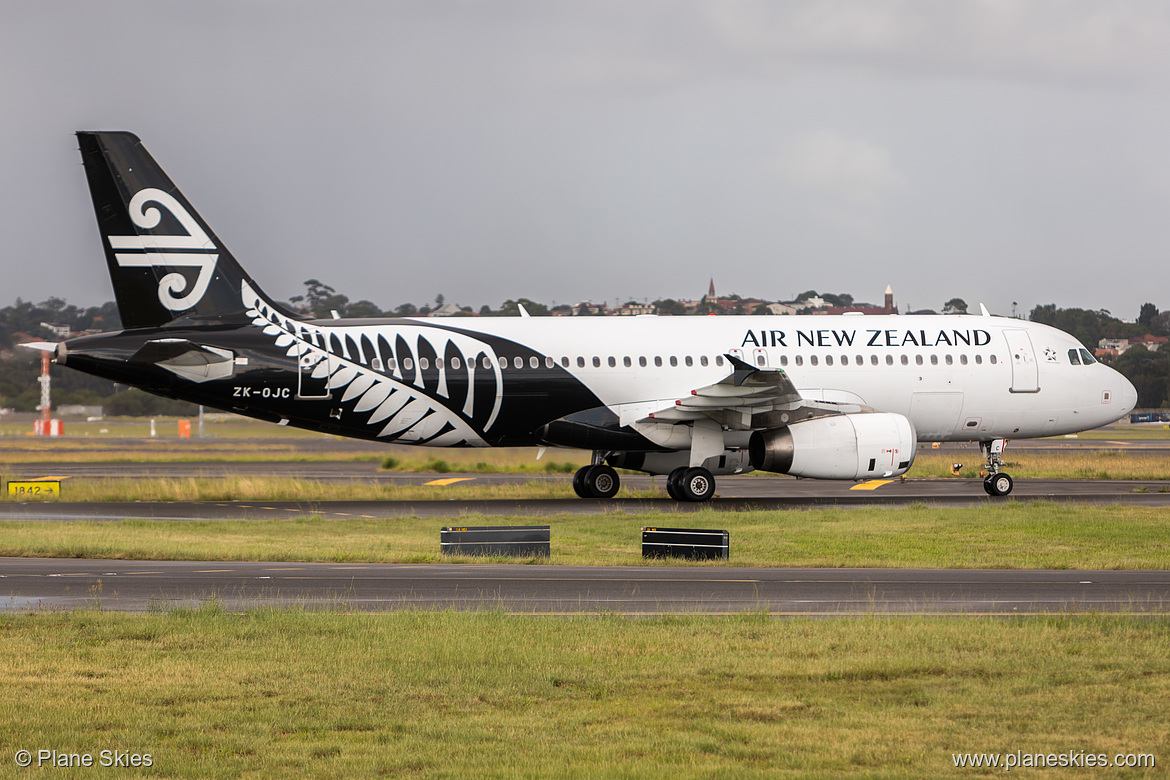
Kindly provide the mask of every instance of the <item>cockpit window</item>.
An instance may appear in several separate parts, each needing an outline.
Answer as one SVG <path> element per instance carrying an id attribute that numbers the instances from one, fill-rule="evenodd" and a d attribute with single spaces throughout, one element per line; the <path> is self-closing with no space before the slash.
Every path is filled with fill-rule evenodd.
<path id="1" fill-rule="evenodd" d="M 1077 348 L 1073 348 L 1068 350 L 1068 354 L 1069 360 L 1072 365 L 1081 365 L 1081 361 L 1078 352 Z"/>
<path id="2" fill-rule="evenodd" d="M 1084 365 L 1089 365 L 1093 364 L 1097 362 L 1093 355 L 1090 352 L 1083 348 L 1082 347 L 1079 351 Z"/>

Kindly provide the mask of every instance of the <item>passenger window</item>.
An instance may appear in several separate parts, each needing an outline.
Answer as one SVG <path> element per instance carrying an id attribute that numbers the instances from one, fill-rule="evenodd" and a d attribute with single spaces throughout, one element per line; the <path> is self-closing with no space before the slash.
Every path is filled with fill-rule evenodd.
<path id="1" fill-rule="evenodd" d="M 705 354 L 700 357 L 700 365 L 703 367 L 707 367 L 709 364 L 709 359 Z"/>
<path id="2" fill-rule="evenodd" d="M 891 367 L 894 363 L 894 359 L 892 355 L 887 354 L 886 357 L 886 364 Z"/>
<path id="3" fill-rule="evenodd" d="M 382 371 L 383 367 L 382 362 L 380 358 L 374 357 L 371 362 L 371 367 L 376 371 Z"/>
<path id="4" fill-rule="evenodd" d="M 900 359 L 901 363 L 903 366 L 908 365 L 909 361 L 907 355 L 903 354 Z"/>
<path id="5" fill-rule="evenodd" d="M 715 358 L 715 364 L 720 367 L 724 365 L 724 360 L 722 355 L 717 355 Z"/>
<path id="6" fill-rule="evenodd" d="M 932 354 L 930 359 L 931 365 L 937 366 L 938 364 L 938 358 L 937 354 Z"/>
<path id="7" fill-rule="evenodd" d="M 757 362 L 758 366 L 764 366 L 766 362 L 764 355 L 760 354 L 762 355 L 757 355 Z"/>
<path id="8" fill-rule="evenodd" d="M 601 366 L 601 362 L 599 356 L 593 356 L 592 361 L 593 367 L 598 368 Z"/>
<path id="9" fill-rule="evenodd" d="M 524 364 L 522 357 L 516 356 L 513 360 L 513 364 L 516 369 L 522 369 Z"/>
<path id="10" fill-rule="evenodd" d="M 833 358 L 831 355 L 827 355 L 825 359 L 825 362 L 827 366 L 832 366 L 833 364 Z"/>
<path id="11" fill-rule="evenodd" d="M 960 361 L 961 365 L 968 365 L 968 357 L 966 354 L 962 354 L 961 356 L 960 354 Z"/>
<path id="12" fill-rule="evenodd" d="M 1089 365 L 1093 364 L 1097 362 L 1094 356 L 1089 352 L 1085 349 L 1080 349 L 1080 352 L 1082 359 L 1084 365 Z"/>
<path id="13" fill-rule="evenodd" d="M 492 368 L 492 363 L 489 357 L 484 356 L 482 359 L 482 367 L 486 370 Z"/>
<path id="14" fill-rule="evenodd" d="M 780 365 L 783 366 L 787 366 L 788 364 L 788 359 L 786 355 L 781 355 L 780 358 Z"/>
<path id="15" fill-rule="evenodd" d="M 389 370 L 393 371 L 397 369 L 397 362 L 395 358 L 390 358 L 387 362 L 387 366 Z"/>
<path id="16" fill-rule="evenodd" d="M 997 364 L 997 357 L 995 354 L 991 354 L 989 358 L 990 363 L 993 365 Z"/>
<path id="17" fill-rule="evenodd" d="M 458 370 L 461 366 L 461 362 L 459 358 L 452 358 L 451 363 L 451 368 Z"/>
<path id="18" fill-rule="evenodd" d="M 1068 350 L 1068 354 L 1069 360 L 1072 365 L 1081 365 L 1081 362 L 1078 351 L 1077 349 L 1073 348 Z"/>
<path id="19" fill-rule="evenodd" d="M 612 368 L 617 366 L 616 365 L 616 360 L 613 356 L 609 356 L 607 362 L 608 362 L 608 366 Z"/>
<path id="20" fill-rule="evenodd" d="M 810 365 L 815 366 L 817 366 L 819 361 L 818 356 L 814 355 L 810 356 Z"/>
<path id="21" fill-rule="evenodd" d="M 632 367 L 632 360 L 628 355 L 623 358 L 623 365 L 628 368 L 628 367 Z"/>
<path id="22" fill-rule="evenodd" d="M 647 360 L 645 356 L 640 356 L 639 359 L 639 366 L 642 367 L 646 367 L 647 365 Z"/>
<path id="23" fill-rule="evenodd" d="M 566 356 L 562 356 L 561 361 L 561 366 L 564 368 L 570 368 L 570 359 Z"/>
<path id="24" fill-rule="evenodd" d="M 798 367 L 803 365 L 803 358 L 800 354 L 795 357 L 795 363 Z"/>
<path id="25" fill-rule="evenodd" d="M 975 354 L 975 361 L 976 365 L 982 365 L 982 355 L 977 354 L 976 356 Z"/>
<path id="26" fill-rule="evenodd" d="M 654 359 L 654 363 L 656 367 L 662 367 L 663 363 L 661 356 L 655 356 Z"/>
<path id="27" fill-rule="evenodd" d="M 687 355 L 684 359 L 685 364 L 688 368 L 693 366 L 693 360 L 692 356 Z"/>
<path id="28" fill-rule="evenodd" d="M 414 366 L 412 358 L 406 358 L 403 362 L 404 369 L 409 371 L 413 369 Z"/>
<path id="29" fill-rule="evenodd" d="M 874 355 L 871 355 L 871 365 L 875 366 L 879 365 L 879 361 L 878 357 L 875 353 Z"/>
<path id="30" fill-rule="evenodd" d="M 585 367 L 585 358 L 582 356 L 578 356 L 576 360 L 578 368 L 582 368 Z"/>
<path id="31" fill-rule="evenodd" d="M 945 357 L 945 362 L 947 366 L 953 365 L 953 359 L 952 355 L 948 354 Z"/>
<path id="32" fill-rule="evenodd" d="M 444 366 L 444 358 L 436 358 L 435 365 L 437 369 L 442 369 Z"/>
<path id="33" fill-rule="evenodd" d="M 420 358 L 419 365 L 420 369 L 424 370 L 428 370 L 430 366 L 428 358 Z"/>
<path id="34" fill-rule="evenodd" d="M 677 357 L 673 355 L 669 357 L 669 360 L 671 367 L 677 367 L 678 363 Z"/>
<path id="35" fill-rule="evenodd" d="M 915 363 L 920 366 L 923 365 L 923 356 L 919 354 L 915 356 Z"/>

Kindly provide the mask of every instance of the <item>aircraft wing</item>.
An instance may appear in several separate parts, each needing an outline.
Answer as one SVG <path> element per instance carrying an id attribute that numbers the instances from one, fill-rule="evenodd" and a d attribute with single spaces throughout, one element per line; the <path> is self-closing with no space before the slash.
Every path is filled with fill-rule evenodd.
<path id="1" fill-rule="evenodd" d="M 658 405 L 638 422 L 684 422 L 707 418 L 733 430 L 750 430 L 774 427 L 820 416 L 854 413 L 867 410 L 862 404 L 806 398 L 798 390 L 785 370 L 771 367 L 755 367 L 732 355 L 724 355 L 734 369 L 728 376 L 716 383 L 692 390 L 689 396 L 677 399 L 669 406 Z"/>

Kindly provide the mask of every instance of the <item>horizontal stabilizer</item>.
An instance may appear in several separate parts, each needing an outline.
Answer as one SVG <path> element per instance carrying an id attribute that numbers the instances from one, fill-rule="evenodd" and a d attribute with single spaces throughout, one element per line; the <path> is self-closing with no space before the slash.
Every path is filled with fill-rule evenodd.
<path id="1" fill-rule="evenodd" d="M 232 351 L 197 344 L 185 339 L 160 339 L 146 342 L 134 355 L 133 361 L 154 363 L 160 367 L 186 379 L 196 382 L 203 382 L 232 377 L 236 357 Z"/>
<path id="2" fill-rule="evenodd" d="M 23 348 L 36 350 L 46 352 L 55 353 L 59 344 L 52 342 L 27 342 L 16 345 Z"/>

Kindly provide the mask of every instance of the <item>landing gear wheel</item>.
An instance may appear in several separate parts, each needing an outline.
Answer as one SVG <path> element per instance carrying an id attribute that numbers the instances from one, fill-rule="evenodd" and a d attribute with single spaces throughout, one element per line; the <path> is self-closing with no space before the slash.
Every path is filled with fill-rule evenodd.
<path id="1" fill-rule="evenodd" d="M 591 465 L 582 467 L 575 472 L 572 482 L 573 488 L 576 494 L 581 498 L 592 498 L 592 496 L 588 491 L 585 484 L 585 474 L 594 467 Z"/>
<path id="2" fill-rule="evenodd" d="M 670 498 L 676 501 L 682 501 L 687 500 L 682 491 L 682 482 L 684 474 L 688 470 L 687 467 L 680 467 L 671 471 L 667 478 L 666 490 Z"/>
<path id="3" fill-rule="evenodd" d="M 989 476 L 984 482 L 984 487 L 987 493 L 992 496 L 1005 496 L 1011 493 L 1014 486 L 1012 478 L 1007 473 L 999 473 Z"/>
<path id="4" fill-rule="evenodd" d="M 582 489 L 578 491 L 578 495 L 587 498 L 593 498 L 606 499 L 611 498 L 618 492 L 620 485 L 619 476 L 613 468 L 606 465 L 593 465 L 578 471 Z M 574 480 L 574 488 L 577 489 L 577 476 Z"/>
<path id="5" fill-rule="evenodd" d="M 685 500 L 695 502 L 704 502 L 710 500 L 714 494 L 715 488 L 715 480 L 710 471 L 701 467 L 687 468 L 680 477 L 680 496 Z"/>

